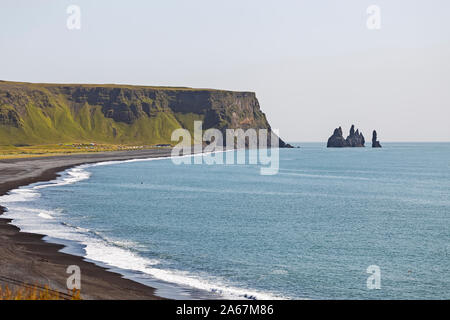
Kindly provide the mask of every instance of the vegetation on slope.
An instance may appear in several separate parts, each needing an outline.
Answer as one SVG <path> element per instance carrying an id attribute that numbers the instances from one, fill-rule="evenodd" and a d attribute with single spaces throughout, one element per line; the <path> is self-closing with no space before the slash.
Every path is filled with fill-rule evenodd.
<path id="1" fill-rule="evenodd" d="M 0 145 L 20 147 L 32 145 L 71 143 L 92 143 L 114 145 L 150 145 L 171 143 L 171 133 L 178 128 L 186 128 L 192 132 L 194 120 L 204 120 L 204 129 L 213 127 L 222 130 L 229 128 L 270 128 L 265 116 L 261 111 L 254 93 L 248 92 L 235 92 L 205 89 L 111 85 L 91 85 L 37 84 L 0 81 Z"/>

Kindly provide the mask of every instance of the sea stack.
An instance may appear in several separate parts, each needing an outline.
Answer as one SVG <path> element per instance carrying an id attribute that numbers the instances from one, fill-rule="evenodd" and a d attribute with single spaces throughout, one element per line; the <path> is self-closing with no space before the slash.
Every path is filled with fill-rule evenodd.
<path id="1" fill-rule="evenodd" d="M 328 139 L 327 148 L 334 147 L 332 148 L 349 147 L 365 147 L 365 139 L 362 133 L 357 128 L 356 132 L 353 124 L 350 130 L 349 135 L 345 140 L 343 136 L 343 132 L 341 127 L 335 129 L 333 135 Z"/>
<path id="2" fill-rule="evenodd" d="M 376 130 L 373 131 L 372 142 L 372 148 L 380 148 L 382 147 L 379 141 L 377 141 L 377 134 Z"/>
<path id="3" fill-rule="evenodd" d="M 347 142 L 344 138 L 343 136 L 343 132 L 341 127 L 335 129 L 333 134 L 328 140 L 327 147 L 346 147 L 348 146 Z"/>

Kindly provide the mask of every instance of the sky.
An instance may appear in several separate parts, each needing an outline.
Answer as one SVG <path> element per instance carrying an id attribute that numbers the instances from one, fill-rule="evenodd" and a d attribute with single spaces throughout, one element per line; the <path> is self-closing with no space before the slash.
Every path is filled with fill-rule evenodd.
<path id="1" fill-rule="evenodd" d="M 370 140 L 372 130 L 377 129 L 380 141 L 450 141 L 450 0 L 278 0 L 159 0 L 1 0 L 0 8 L 0 80 L 60 83 L 106 83 L 196 87 L 255 92 L 272 127 L 280 130 L 280 136 L 287 141 L 326 141 L 336 127 L 341 126 L 347 133 L 352 123 Z M 71 4 L 80 7 L 80 29 L 68 29 L 67 22 L 71 15 L 66 11 Z M 367 20 L 377 18 L 366 10 L 374 4 L 379 9 L 379 29 L 368 29 Z"/>

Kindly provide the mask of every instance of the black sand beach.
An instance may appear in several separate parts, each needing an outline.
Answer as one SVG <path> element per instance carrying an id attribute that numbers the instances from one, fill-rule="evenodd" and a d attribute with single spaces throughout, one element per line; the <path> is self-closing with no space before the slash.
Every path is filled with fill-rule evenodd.
<path id="1" fill-rule="evenodd" d="M 80 267 L 82 276 L 81 289 L 81 298 L 86 299 L 162 299 L 154 294 L 155 289 L 124 278 L 119 274 L 107 270 L 92 263 L 85 261 L 80 257 L 58 252 L 64 246 L 48 243 L 42 240 L 45 235 L 20 232 L 19 228 L 9 224 L 10 219 L 0 218 L 0 285 L 11 287 L 29 285 L 43 286 L 48 285 L 51 289 L 59 291 L 63 294 L 67 292 L 66 283 L 68 275 L 65 270 L 71 265 L 76 265 Z M 4 195 L 10 190 L 36 182 L 53 180 L 64 170 L 77 165 L 106 161 L 151 158 L 170 156 L 170 149 L 154 149 L 148 150 L 83 154 L 74 155 L 0 160 L 0 195 Z M 0 215 L 5 209 L 0 206 Z"/>

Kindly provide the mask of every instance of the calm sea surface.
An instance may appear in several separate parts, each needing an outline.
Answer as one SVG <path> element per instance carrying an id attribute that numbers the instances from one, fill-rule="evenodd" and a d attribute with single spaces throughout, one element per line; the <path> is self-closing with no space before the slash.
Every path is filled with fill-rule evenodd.
<path id="1" fill-rule="evenodd" d="M 121 271 L 124 275 L 145 283 L 157 280 L 179 287 L 178 296 L 186 294 L 188 298 L 202 298 L 212 294 L 228 298 L 254 297 L 258 298 L 379 299 L 450 298 L 450 144 L 427 143 L 385 144 L 383 148 L 327 149 L 321 144 L 302 144 L 302 149 L 280 149 L 280 169 L 278 175 L 262 176 L 257 165 L 174 165 L 170 159 L 130 162 L 81 167 L 67 171 L 59 181 L 32 185 L 0 198 L 0 203 L 10 209 L 6 216 L 16 219 L 12 222 L 27 231 L 48 234 L 48 240 L 71 244 L 67 250 Z M 367 288 L 367 268 L 373 264 L 380 268 L 381 289 L 373 290 Z M 160 292 L 171 297 L 170 288 Z"/>

